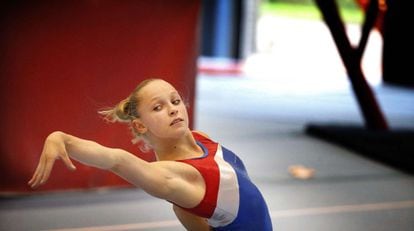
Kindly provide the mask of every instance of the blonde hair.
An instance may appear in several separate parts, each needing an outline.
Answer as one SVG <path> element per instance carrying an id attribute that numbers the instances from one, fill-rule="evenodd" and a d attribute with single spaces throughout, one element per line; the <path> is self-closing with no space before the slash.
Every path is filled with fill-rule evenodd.
<path id="1" fill-rule="evenodd" d="M 138 94 L 140 90 L 151 82 L 157 80 L 162 80 L 158 78 L 151 78 L 140 82 L 132 92 L 127 98 L 122 100 L 117 104 L 113 107 L 108 108 L 98 111 L 98 114 L 102 115 L 106 121 L 115 122 L 128 123 L 130 129 L 134 137 L 132 140 L 133 144 L 143 141 L 140 147 L 141 151 L 148 152 L 151 148 L 148 143 L 142 135 L 132 125 L 133 120 L 139 118 L 138 108 L 139 104 L 139 100 Z"/>

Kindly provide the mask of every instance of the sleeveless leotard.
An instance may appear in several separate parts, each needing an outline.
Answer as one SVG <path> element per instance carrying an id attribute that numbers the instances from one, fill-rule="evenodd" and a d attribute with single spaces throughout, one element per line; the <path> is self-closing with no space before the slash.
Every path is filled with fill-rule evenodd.
<path id="1" fill-rule="evenodd" d="M 238 230 L 249 231 L 268 231 L 272 230 L 272 225 L 267 206 L 262 194 L 249 178 L 245 167 L 240 158 L 236 156 L 233 152 L 223 147 L 217 143 L 193 131 L 193 135 L 198 145 L 203 149 L 204 153 L 202 157 L 177 161 L 191 165 L 198 170 L 204 179 L 206 186 L 206 190 L 205 195 L 201 202 L 194 208 L 182 208 L 199 216 L 207 218 L 210 226 L 217 230 L 230 230 L 234 231 Z"/>

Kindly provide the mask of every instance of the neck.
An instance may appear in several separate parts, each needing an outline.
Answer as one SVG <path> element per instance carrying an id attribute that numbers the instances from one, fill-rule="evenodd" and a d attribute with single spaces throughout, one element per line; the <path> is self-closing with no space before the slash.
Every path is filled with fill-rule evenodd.
<path id="1" fill-rule="evenodd" d="M 197 144 L 190 130 L 182 137 L 177 139 L 166 139 L 158 140 L 157 142 L 153 142 L 153 148 L 156 155 L 158 161 L 165 160 L 176 160 L 192 158 L 199 157 L 203 155 L 203 150 Z"/>

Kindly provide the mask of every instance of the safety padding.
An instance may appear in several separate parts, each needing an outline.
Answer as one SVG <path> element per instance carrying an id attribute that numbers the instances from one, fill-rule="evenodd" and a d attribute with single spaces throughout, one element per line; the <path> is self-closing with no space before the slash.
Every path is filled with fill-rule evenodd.
<path id="1" fill-rule="evenodd" d="M 200 1 L 188 0 L 167 1 L 163 0 L 139 1 L 134 0 L 118 1 L 108 0 L 92 1 L 73 1 L 69 0 L 55 1 L 11 1 L 0 2 L 0 100 L 1 110 L 0 169 L 1 173 L 0 194 L 31 193 L 37 192 L 88 189 L 93 188 L 131 186 L 126 182 L 112 173 L 75 163 L 78 168 L 75 172 L 71 172 L 58 160 L 55 165 L 48 183 L 35 191 L 26 186 L 36 167 L 43 145 L 44 140 L 51 131 L 60 130 L 80 137 L 97 141 L 106 146 L 123 148 L 151 162 L 154 158 L 152 153 L 141 153 L 136 145 L 131 144 L 132 135 L 126 126 L 121 124 L 111 124 L 104 122 L 97 112 L 101 108 L 114 105 L 129 94 L 141 80 L 150 77 L 161 77 L 172 83 L 188 100 L 190 120 L 192 120 L 195 90 L 196 60 L 198 53 L 198 36 Z"/>

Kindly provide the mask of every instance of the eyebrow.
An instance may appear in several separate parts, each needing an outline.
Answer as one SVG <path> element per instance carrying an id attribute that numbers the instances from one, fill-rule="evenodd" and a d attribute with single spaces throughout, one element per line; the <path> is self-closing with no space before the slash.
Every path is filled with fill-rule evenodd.
<path id="1" fill-rule="evenodd" d="M 162 97 L 156 96 L 154 97 L 150 100 L 150 104 L 151 103 L 155 101 L 157 101 Z M 170 96 L 176 95 L 179 96 L 181 95 L 177 92 L 179 91 L 172 91 L 171 93 L 170 91 Z"/>

